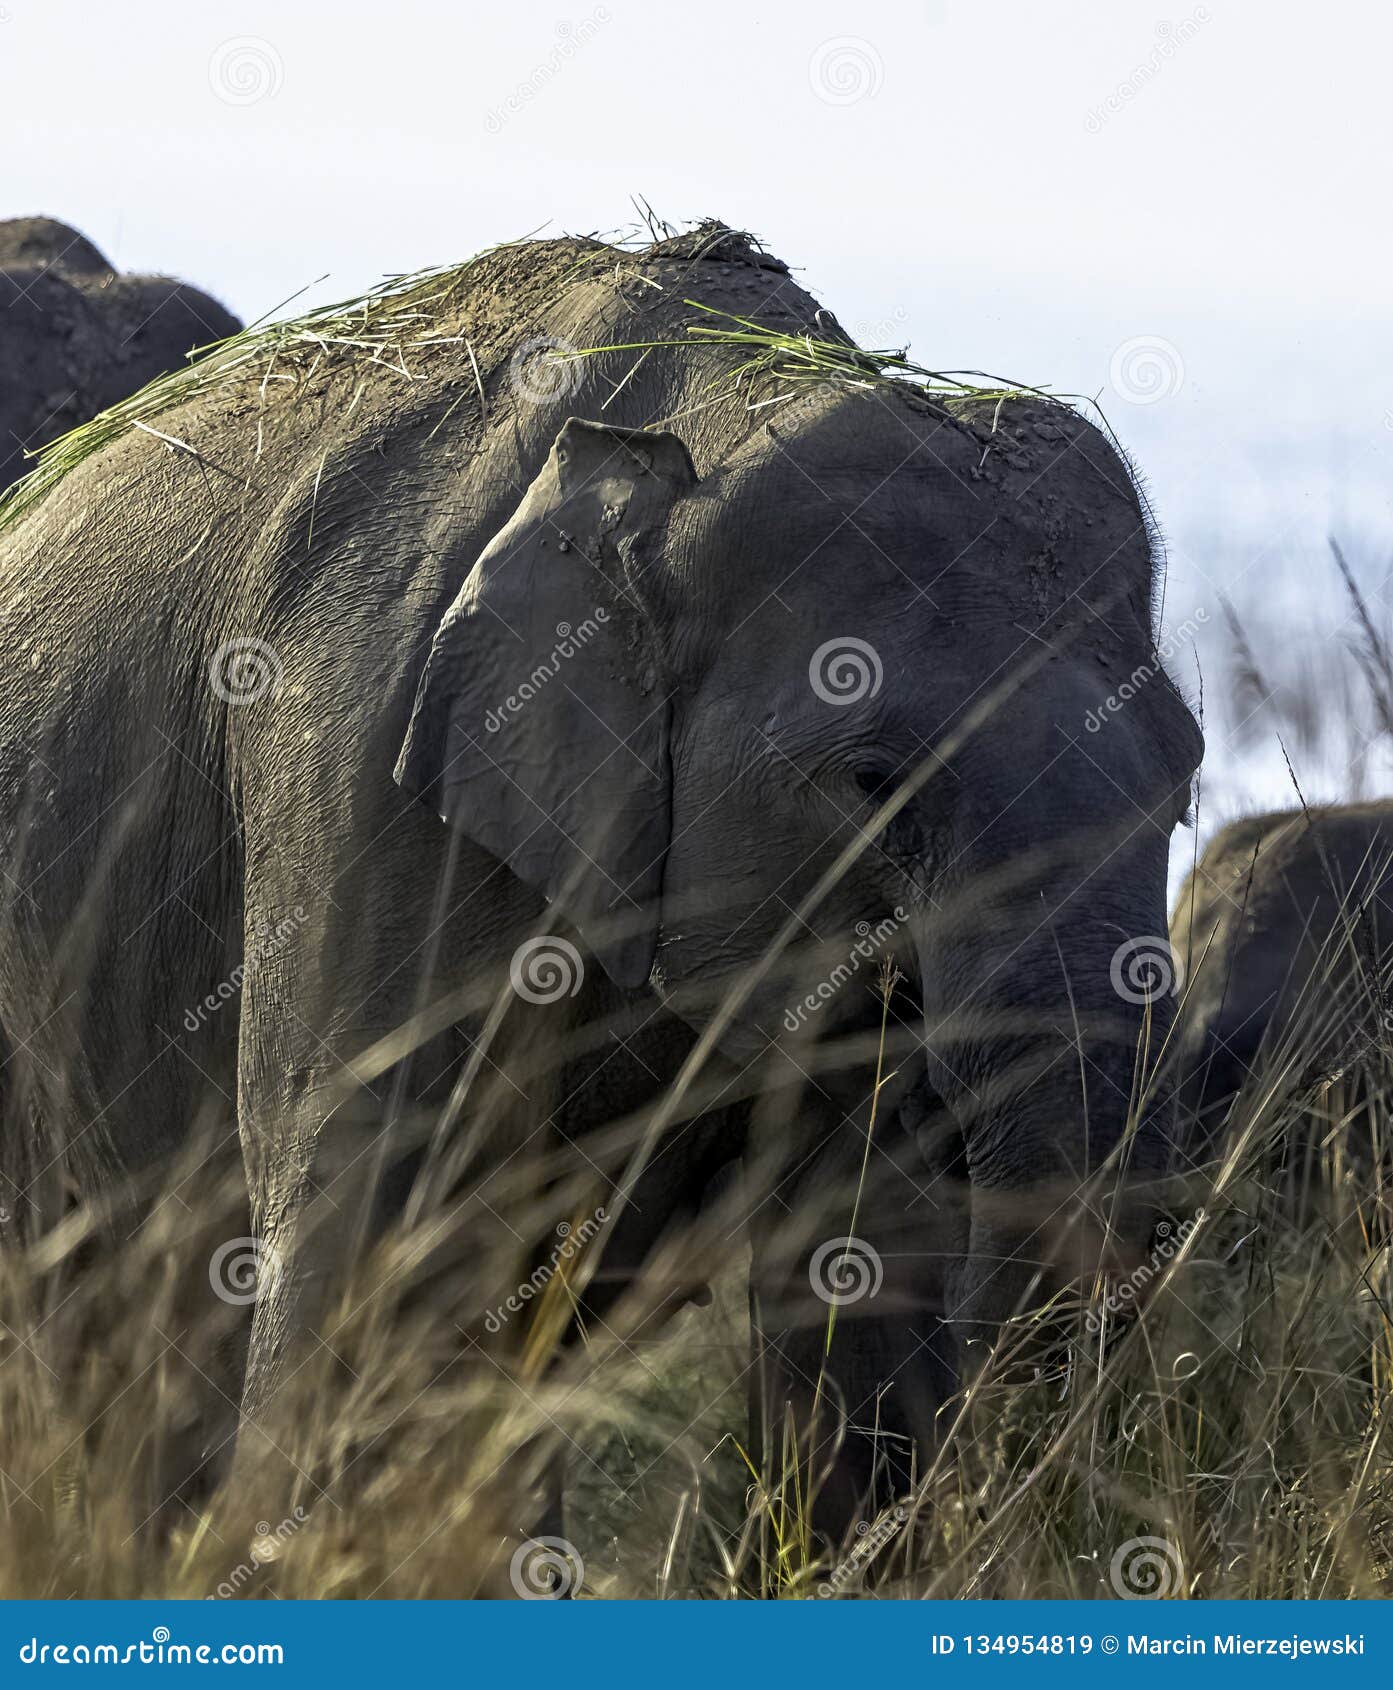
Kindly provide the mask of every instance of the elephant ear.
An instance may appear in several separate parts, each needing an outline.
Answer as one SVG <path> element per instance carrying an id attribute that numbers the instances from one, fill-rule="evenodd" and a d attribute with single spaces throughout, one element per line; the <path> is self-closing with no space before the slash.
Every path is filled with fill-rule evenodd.
<path id="1" fill-rule="evenodd" d="M 654 632 L 643 605 L 642 576 L 653 563 L 673 504 L 696 480 L 685 446 L 672 434 L 607 427 L 570 419 L 514 514 L 484 550 L 435 635 L 395 774 L 398 782 L 539 890 L 578 926 L 610 975 L 627 988 L 646 982 L 655 955 L 663 865 L 670 835 L 669 699 Z"/>

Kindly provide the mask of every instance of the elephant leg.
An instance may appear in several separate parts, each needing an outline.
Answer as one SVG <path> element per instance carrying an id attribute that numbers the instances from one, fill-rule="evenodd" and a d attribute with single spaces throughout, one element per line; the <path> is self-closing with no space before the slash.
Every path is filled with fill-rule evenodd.
<path id="1" fill-rule="evenodd" d="M 36 1238 L 89 1204 L 92 1222 L 34 1283 L 37 1342 L 56 1377 L 64 1412 L 73 1378 L 86 1379 L 77 1429 L 87 1424 L 91 1449 L 113 1436 L 139 1448 L 139 1461 L 121 1456 L 139 1476 L 139 1518 L 155 1525 L 184 1516 L 181 1504 L 199 1498 L 229 1452 L 241 1379 L 244 1314 L 216 1300 L 208 1276 L 209 1254 L 224 1235 L 245 1230 L 231 1074 L 236 1012 L 215 995 L 230 970 L 211 923 L 195 924 L 175 901 L 160 912 L 164 926 L 155 937 L 149 898 L 117 879 L 113 913 L 105 924 L 82 918 L 44 930 L 31 903 L 9 913 L 29 925 L 0 937 L 5 950 L 0 1005 L 10 1049 L 4 1068 L 5 1183 L 0 1199 L 19 1238 Z M 126 1362 L 141 1380 L 156 1371 L 169 1382 L 156 1413 L 143 1419 L 120 1392 Z M 117 1372 L 90 1365 L 128 1332 L 136 1347 Z M 148 1287 L 150 1299 L 132 1324 L 131 1285 Z M 193 1013 L 211 998 L 218 1014 Z"/>
<path id="2" fill-rule="evenodd" d="M 345 1292 L 368 1202 L 378 1126 L 368 1108 L 345 1106 L 331 1072 L 320 1069 L 296 1078 L 291 1096 L 260 1096 L 255 1082 L 244 1077 L 240 1090 L 241 1129 L 250 1196 L 251 1234 L 240 1259 L 227 1262 L 229 1296 L 255 1298 L 237 1444 L 235 1486 L 272 1499 L 262 1511 L 293 1502 L 311 1506 L 316 1494 L 299 1433 L 309 1375 L 296 1379 L 312 1360 L 335 1299 Z"/>
<path id="3" fill-rule="evenodd" d="M 946 1154 L 926 1161 L 923 1112 L 911 1098 L 903 1110 L 887 1107 L 870 1152 L 849 1118 L 827 1136 L 821 1150 L 780 1181 L 751 1219 L 752 1438 L 759 1449 L 766 1483 L 807 1509 L 811 1546 L 833 1551 L 852 1527 L 908 1496 L 940 1440 L 939 1413 L 958 1385 L 954 1335 L 945 1317 L 947 1271 L 966 1243 L 967 1219 Z"/>
<path id="4" fill-rule="evenodd" d="M 388 825 L 347 871 L 314 873 L 325 894 L 295 897 L 280 869 L 292 847 L 262 851 L 251 838 L 246 898 L 250 959 L 243 985 L 237 1106 L 257 1262 L 251 1337 L 230 1503 L 266 1519 L 277 1507 L 321 1505 L 331 1458 L 353 1488 L 388 1454 L 391 1433 L 370 1450 L 341 1412 L 363 1363 L 368 1332 L 391 1333 L 401 1310 L 412 1319 L 426 1309 L 462 1394 L 480 1397 L 507 1391 L 507 1371 L 486 1358 L 482 1315 L 526 1279 L 527 1219 L 546 1196 L 539 1165 L 556 1075 L 546 1049 L 522 1049 L 533 1016 L 551 1013 L 508 997 L 508 948 L 493 938 L 420 840 L 411 811 L 398 834 Z M 384 1233 L 406 1228 L 422 1253 L 407 1277 L 380 1271 Z M 495 1004 L 504 1005 L 496 1034 L 482 1032 Z M 496 895 L 485 912 L 496 920 L 504 900 Z"/>
<path id="5" fill-rule="evenodd" d="M 446 1380 L 478 1433 L 470 1466 L 454 1479 L 470 1497 L 469 1513 L 487 1561 L 479 1588 L 506 1597 L 512 1553 L 524 1539 L 561 1535 L 561 1472 L 545 1382 L 532 1377 L 517 1350 L 526 1335 L 520 1321 L 495 1340 L 484 1335 L 478 1314 L 528 1280 L 519 1255 L 525 1221 L 476 1169 L 461 1182 L 471 1195 L 428 1208 L 412 1240 L 428 1235 L 447 1260 L 419 1294 L 378 1269 L 401 1256 L 373 1251 L 389 1228 L 410 1222 L 396 1172 L 404 1143 L 416 1148 L 444 1102 L 433 1087 L 424 1105 L 415 1075 L 400 1085 L 392 1069 L 370 1084 L 352 1082 L 353 1056 L 346 1053 L 343 1067 L 304 1074 L 281 1097 L 259 1098 L 249 1051 L 242 1098 L 258 1277 L 234 1473 L 228 1491 L 231 1530 L 290 1509 L 348 1508 L 382 1464 L 391 1464 L 415 1402 L 415 1392 L 384 1432 L 363 1433 L 344 1411 L 364 1364 L 387 1369 L 386 1389 L 404 1359 L 383 1348 L 381 1335 L 429 1310 L 429 1332 L 455 1353 L 432 1380 Z M 542 1124 L 524 1107 L 531 1125 L 504 1134 L 518 1154 L 507 1166 L 520 1188 L 531 1165 L 529 1137 Z M 380 1046 L 392 1029 L 362 1029 L 342 1047 L 348 1052 Z M 422 1048 L 412 1066 L 422 1077 L 439 1073 L 439 1043 Z M 467 1136 L 477 1121 L 468 1113 L 455 1130 Z M 447 1097 L 458 1071 L 453 1063 L 444 1076 Z M 477 1281 L 463 1284 L 470 1262 L 477 1267 Z"/>
<path id="6" fill-rule="evenodd" d="M 956 1381 L 950 1330 L 941 1319 L 920 1320 L 909 1330 L 890 1319 L 864 1319 L 827 1349 L 820 1333 L 796 1329 L 780 1335 L 769 1348 L 774 1376 L 779 1379 L 796 1418 L 805 1412 L 810 1432 L 804 1467 L 818 1483 L 809 1515 L 815 1541 L 830 1548 L 846 1541 L 849 1527 L 873 1521 L 881 1512 L 910 1498 L 935 1450 L 935 1414 L 951 1394 Z M 808 1391 L 808 1379 L 819 1380 L 820 1390 Z"/>
<path id="7" fill-rule="evenodd" d="M 897 1312 L 880 1316 L 842 1309 L 835 1320 L 789 1322 L 783 1313 L 770 1318 L 769 1305 L 784 1302 L 784 1286 L 770 1300 L 752 1280 L 751 1434 L 770 1482 L 791 1497 L 797 1459 L 799 1494 L 812 1496 L 809 1518 L 813 1538 L 825 1548 L 836 1548 L 854 1525 L 909 1496 L 939 1441 L 936 1417 L 957 1386 L 955 1352 L 950 1326 L 936 1314 L 909 1308 L 903 1295 Z M 883 1283 L 878 1296 L 894 1296 Z M 797 1438 L 796 1458 L 789 1435 Z"/>

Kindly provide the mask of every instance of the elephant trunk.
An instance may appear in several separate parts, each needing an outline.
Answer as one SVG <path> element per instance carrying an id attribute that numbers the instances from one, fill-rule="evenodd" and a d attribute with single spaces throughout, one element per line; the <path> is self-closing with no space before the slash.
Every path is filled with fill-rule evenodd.
<path id="1" fill-rule="evenodd" d="M 1043 1302 L 1058 1288 L 1128 1262 L 1144 1248 L 1154 1218 L 1155 1182 L 1170 1160 L 1173 1102 L 1156 1081 L 1156 1065 L 1175 1014 L 1163 941 L 1130 939 L 1127 929 L 1098 915 L 1042 927 L 1037 903 L 1031 913 L 1042 930 L 1018 944 L 984 942 L 980 928 L 965 938 L 936 943 L 930 934 L 920 945 L 928 1076 L 962 1132 L 969 1224 L 965 1257 L 950 1276 L 949 1309 L 964 1339 L 989 1336 L 1016 1310 Z"/>

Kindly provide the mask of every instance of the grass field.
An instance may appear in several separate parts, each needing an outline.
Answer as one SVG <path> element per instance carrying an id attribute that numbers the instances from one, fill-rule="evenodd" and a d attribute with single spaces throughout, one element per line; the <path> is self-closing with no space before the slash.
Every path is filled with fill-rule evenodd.
<path id="1" fill-rule="evenodd" d="M 255 1284 L 226 1269 L 232 1296 L 208 1299 L 209 1274 L 247 1230 L 239 1175 L 193 1147 L 138 1228 L 77 1209 L 47 1239 L 7 1254 L 0 1296 L 0 1586 L 4 1597 L 453 1597 L 546 1587 L 546 1567 L 520 1563 L 520 1524 L 547 1461 L 566 1462 L 565 1545 L 544 1549 L 553 1574 L 583 1597 L 1364 1597 L 1393 1593 L 1393 1299 L 1389 1247 L 1393 1208 L 1383 1171 L 1393 1087 L 1393 1034 L 1349 1071 L 1312 1080 L 1303 1051 L 1291 1047 L 1244 1088 L 1221 1144 L 1180 1172 L 1169 1230 L 1127 1286 L 1097 1283 L 1052 1314 L 1065 1336 L 1040 1361 L 1028 1347 L 1038 1314 L 1009 1327 L 982 1374 L 943 1413 L 943 1442 L 899 1509 L 862 1523 L 835 1554 L 812 1552 L 803 1490 L 750 1467 L 746 1429 L 748 1330 L 743 1259 L 732 1252 L 708 1307 L 689 1307 L 657 1338 L 639 1338 L 618 1320 L 559 1358 L 526 1353 L 509 1373 L 474 1353 L 455 1322 L 450 1275 L 473 1271 L 469 1229 L 435 1212 L 385 1240 L 341 1299 L 319 1351 L 295 1378 L 299 1500 L 260 1513 L 256 1498 L 193 1486 L 172 1503 L 167 1480 L 225 1455 L 235 1421 L 239 1354 Z M 1297 1178 L 1294 1145 L 1310 1157 Z"/>
<path id="2" fill-rule="evenodd" d="M 298 1509 L 231 1536 L 222 1496 L 150 1517 L 152 1465 L 187 1443 L 196 1406 L 212 1393 L 231 1414 L 238 1307 L 221 1333 L 189 1321 L 187 1262 L 205 1262 L 237 1223 L 236 1190 L 168 1198 L 134 1238 L 112 1245 L 81 1244 L 76 1218 L 60 1246 L 87 1257 L 56 1310 L 42 1306 L 61 1247 L 6 1278 L 0 1386 L 0 1471 L 7 1530 L 0 1534 L 0 1586 L 8 1596 L 271 1595 L 443 1597 L 490 1591 L 523 1504 L 496 1483 L 506 1457 L 549 1429 L 567 1458 L 567 1539 L 584 1565 L 582 1595 L 721 1597 L 874 1593 L 949 1596 L 1112 1596 L 1122 1586 L 1179 1596 L 1339 1597 L 1387 1594 L 1393 1565 L 1393 1449 L 1387 1436 L 1393 1357 L 1386 1192 L 1340 1149 L 1385 1102 L 1339 1081 L 1294 1104 L 1267 1092 L 1242 1101 L 1237 1146 L 1190 1177 L 1188 1215 L 1150 1261 L 1143 1317 L 1121 1322 L 1099 1294 L 1072 1314 L 1072 1341 L 1029 1381 L 991 1365 L 952 1411 L 946 1440 L 901 1519 L 870 1522 L 837 1563 L 809 1558 L 791 1500 L 746 1467 L 744 1373 L 748 1359 L 742 1264 L 734 1261 L 708 1308 L 689 1308 L 660 1341 L 599 1343 L 526 1393 L 461 1366 L 447 1309 L 389 1293 L 360 1304 L 349 1294 L 327 1347 L 300 1379 L 308 1485 Z M 1296 1202 L 1273 1147 L 1294 1127 L 1324 1143 L 1306 1202 Z M 374 1283 L 406 1283 L 389 1262 L 368 1264 Z"/>

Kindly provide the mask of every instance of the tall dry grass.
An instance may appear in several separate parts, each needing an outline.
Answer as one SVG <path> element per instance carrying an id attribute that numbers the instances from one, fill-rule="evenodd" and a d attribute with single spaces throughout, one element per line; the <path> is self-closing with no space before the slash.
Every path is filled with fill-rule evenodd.
<path id="1" fill-rule="evenodd" d="M 582 1593 L 600 1596 L 886 1595 L 1088 1597 L 1113 1595 L 1144 1537 L 1162 1540 L 1155 1576 L 1176 1595 L 1304 1598 L 1388 1594 L 1393 1566 L 1393 1286 L 1389 1286 L 1389 1197 L 1381 1175 L 1345 1146 L 1385 1137 L 1393 1049 L 1370 1054 L 1364 1084 L 1349 1075 L 1311 1095 L 1286 1095 L 1281 1072 L 1254 1081 L 1234 1108 L 1236 1140 L 1189 1169 L 1176 1229 L 1145 1268 L 1141 1316 L 1121 1319 L 1130 1294 L 1102 1286 L 1071 1312 L 1070 1340 L 1027 1380 L 1008 1361 L 1017 1333 L 944 1415 L 951 1430 L 899 1519 L 871 1522 L 836 1555 L 807 1555 L 786 1473 L 750 1471 L 744 1421 L 748 1333 L 740 1261 L 718 1283 L 711 1307 L 687 1309 L 660 1337 L 594 1333 L 548 1378 L 480 1369 L 446 1306 L 411 1294 L 420 1239 L 404 1232 L 385 1241 L 336 1309 L 324 1347 L 295 1381 L 304 1484 L 294 1509 L 244 1527 L 256 1505 L 186 1486 L 186 1500 L 159 1507 L 157 1474 L 190 1469 L 232 1434 L 242 1310 L 190 1295 L 190 1280 L 243 1225 L 235 1182 L 178 1181 L 133 1235 L 95 1238 L 87 1216 L 6 1265 L 0 1358 L 0 1587 L 7 1596 L 450 1596 L 509 1593 L 501 1580 L 552 1448 L 567 1459 L 567 1538 L 585 1565 Z M 1306 1200 L 1294 1203 L 1282 1146 L 1314 1145 Z"/>

